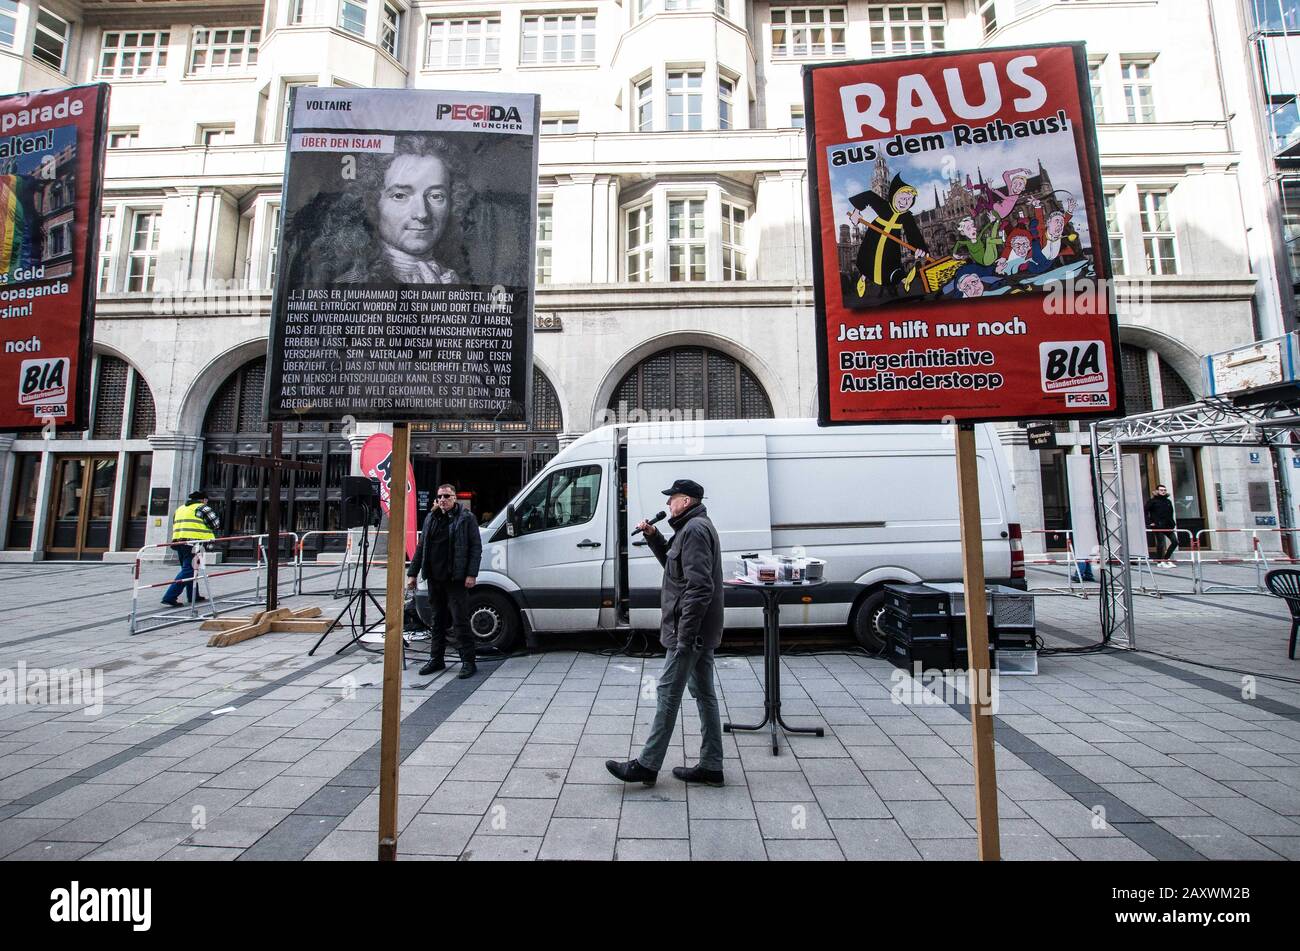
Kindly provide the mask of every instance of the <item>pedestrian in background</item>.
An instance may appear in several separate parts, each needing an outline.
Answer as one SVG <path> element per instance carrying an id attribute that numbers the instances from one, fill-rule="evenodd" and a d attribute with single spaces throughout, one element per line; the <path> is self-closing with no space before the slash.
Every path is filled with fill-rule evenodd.
<path id="1" fill-rule="evenodd" d="M 1169 568 L 1175 567 L 1172 557 L 1178 547 L 1173 501 L 1169 498 L 1167 487 L 1162 484 L 1157 486 L 1156 493 L 1147 502 L 1145 508 L 1147 526 L 1153 533 L 1156 548 L 1155 561 L 1160 567 Z M 1168 544 L 1166 549 L 1162 543 Z"/>
<path id="2" fill-rule="evenodd" d="M 171 548 L 178 554 L 180 561 L 180 570 L 164 594 L 161 603 L 170 607 L 179 607 L 179 595 L 184 591 L 190 604 L 208 601 L 197 592 L 197 584 L 191 580 L 194 574 L 193 565 L 196 543 L 216 538 L 220 531 L 220 522 L 216 513 L 210 506 L 208 492 L 197 490 L 189 495 L 187 504 L 178 508 L 173 519 Z"/>

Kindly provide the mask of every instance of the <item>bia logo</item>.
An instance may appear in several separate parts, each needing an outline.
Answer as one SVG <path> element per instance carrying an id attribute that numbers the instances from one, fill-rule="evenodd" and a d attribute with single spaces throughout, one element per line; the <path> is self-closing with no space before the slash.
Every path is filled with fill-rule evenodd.
<path id="1" fill-rule="evenodd" d="M 66 357 L 28 360 L 23 361 L 20 368 L 18 405 L 25 406 L 65 400 L 68 394 L 68 380 L 70 368 L 70 359 Z"/>
<path id="2" fill-rule="evenodd" d="M 1102 340 L 1084 341 L 1047 342 L 1040 344 L 1040 365 L 1042 389 L 1048 393 L 1091 392 L 1108 392 L 1109 386 L 1105 344 Z"/>

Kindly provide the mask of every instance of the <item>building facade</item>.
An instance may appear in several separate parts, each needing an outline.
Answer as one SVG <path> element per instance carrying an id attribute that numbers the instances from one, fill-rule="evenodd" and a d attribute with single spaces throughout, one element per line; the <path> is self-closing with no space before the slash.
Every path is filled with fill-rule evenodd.
<path id="1" fill-rule="evenodd" d="M 0 436 L 0 558 L 123 557 L 168 538 L 169 513 L 198 485 L 211 490 L 228 531 L 255 535 L 271 502 L 259 469 L 209 463 L 211 452 L 265 453 L 270 442 L 260 409 L 290 90 L 299 84 L 540 92 L 542 109 L 535 342 L 535 416 L 530 425 L 444 423 L 412 434 L 419 490 L 454 480 L 477 513 L 497 510 L 559 447 L 597 424 L 671 411 L 687 418 L 815 415 L 816 373 L 800 66 L 808 62 L 1065 40 L 1086 40 L 1097 114 L 1110 246 L 1124 307 L 1121 326 L 1131 412 L 1188 402 L 1202 391 L 1199 356 L 1282 332 L 1293 288 L 1278 274 L 1281 219 L 1265 185 L 1272 148 L 1258 104 L 1259 66 L 1250 49 L 1251 13 L 1239 0 L 932 0 L 928 2 L 725 0 L 467 0 L 276 0 L 266 3 L 112 0 L 0 0 L 0 90 L 29 90 L 103 80 L 113 85 L 100 247 L 92 425 L 87 431 L 39 438 Z M 1145 479 L 1170 485 L 1189 529 L 1253 526 L 1251 481 L 1267 483 L 1269 514 L 1278 515 L 1273 474 L 1244 451 L 1157 449 L 1142 453 Z M 355 467 L 359 445 L 378 425 L 289 424 L 285 444 L 293 456 L 323 463 L 322 473 L 296 473 L 278 499 L 286 528 L 301 533 L 337 529 L 339 481 Z M 1020 427 L 1004 427 L 1029 550 L 1060 544 L 1070 523 L 1062 456 L 1084 451 L 1087 433 L 1062 425 L 1056 451 L 1029 451 Z M 993 172 L 972 168 L 934 203 L 933 226 L 961 208 L 963 180 Z"/>

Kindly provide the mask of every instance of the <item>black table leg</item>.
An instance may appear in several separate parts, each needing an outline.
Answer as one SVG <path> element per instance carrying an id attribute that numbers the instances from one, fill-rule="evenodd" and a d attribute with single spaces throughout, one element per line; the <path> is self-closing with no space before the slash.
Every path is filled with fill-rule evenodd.
<path id="1" fill-rule="evenodd" d="M 774 600 L 773 647 L 773 680 L 776 685 L 774 689 L 776 700 L 774 715 L 774 729 L 776 723 L 788 732 L 810 734 L 820 737 L 824 737 L 824 729 L 820 727 L 794 727 L 787 724 L 782 717 L 780 712 L 779 671 L 780 656 L 779 649 L 779 610 Z"/>
<path id="2" fill-rule="evenodd" d="M 775 724 L 772 717 L 770 665 L 769 661 L 768 614 L 766 592 L 762 592 L 765 601 L 764 608 L 764 708 L 765 714 L 763 720 L 756 724 L 750 725 L 735 724 L 729 721 L 723 724 L 724 732 L 730 733 L 736 730 L 756 731 L 761 729 L 771 721 L 773 725 L 773 731 L 775 731 Z"/>

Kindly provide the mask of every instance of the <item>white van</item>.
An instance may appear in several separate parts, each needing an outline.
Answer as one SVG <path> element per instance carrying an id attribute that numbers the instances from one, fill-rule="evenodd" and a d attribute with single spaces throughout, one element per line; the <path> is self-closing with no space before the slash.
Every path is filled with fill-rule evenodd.
<path id="1" fill-rule="evenodd" d="M 564 449 L 484 528 L 482 567 L 471 596 L 471 627 L 481 640 L 502 648 L 513 646 L 526 624 L 534 632 L 658 629 L 662 569 L 643 540 L 629 536 L 637 522 L 667 507 L 662 491 L 679 478 L 694 479 L 706 489 L 705 506 L 722 539 L 724 570 L 730 571 L 740 554 L 758 552 L 788 553 L 795 547 L 826 561 L 824 586 L 794 595 L 782 611 L 782 628 L 848 624 L 859 642 L 873 651 L 884 645 L 877 623 L 887 583 L 961 580 L 954 429 L 933 424 L 819 428 L 815 420 L 771 419 L 611 425 L 591 431 Z M 1011 474 L 995 429 L 984 423 L 976 428 L 986 575 L 990 581 L 1024 588 L 1023 556 Z M 761 628 L 761 605 L 755 592 L 727 591 L 726 626 Z"/>

